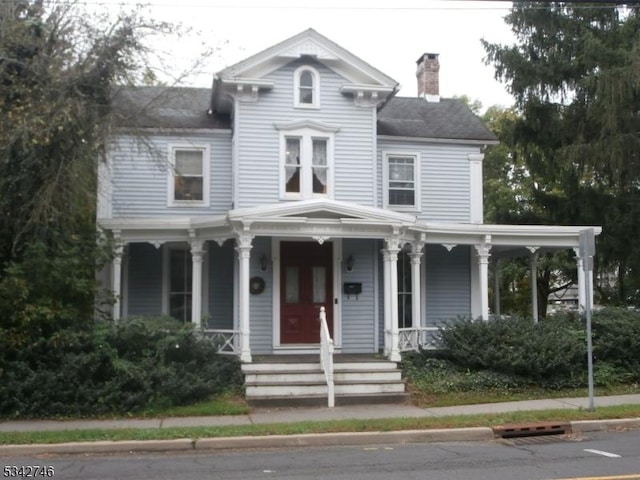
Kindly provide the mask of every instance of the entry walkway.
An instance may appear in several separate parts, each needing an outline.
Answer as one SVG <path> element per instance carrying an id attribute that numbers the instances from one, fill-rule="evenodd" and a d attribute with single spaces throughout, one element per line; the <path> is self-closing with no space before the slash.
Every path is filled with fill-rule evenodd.
<path id="1" fill-rule="evenodd" d="M 246 415 L 226 416 L 180 417 L 145 419 L 95 420 L 66 420 L 62 421 L 42 420 L 6 421 L 0 423 L 0 432 L 106 429 L 138 428 L 142 429 L 182 427 L 293 423 L 309 421 L 323 421 L 357 419 L 400 418 L 440 417 L 456 415 L 495 414 L 522 411 L 531 411 L 555 409 L 587 409 L 589 404 L 587 397 L 572 398 L 546 399 L 445 407 L 421 408 L 410 405 L 396 405 L 346 406 L 331 408 L 257 409 Z M 594 407 L 636 404 L 640 404 L 640 394 L 596 397 Z"/>

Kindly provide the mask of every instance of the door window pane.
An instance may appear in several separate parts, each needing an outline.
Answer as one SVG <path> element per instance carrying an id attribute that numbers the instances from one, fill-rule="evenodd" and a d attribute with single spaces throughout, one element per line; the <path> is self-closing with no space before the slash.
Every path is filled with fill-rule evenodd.
<path id="1" fill-rule="evenodd" d="M 285 303 L 299 303 L 299 272 L 298 267 L 292 266 L 288 266 L 285 270 Z"/>
<path id="2" fill-rule="evenodd" d="M 313 303 L 326 303 L 326 267 L 319 267 L 313 267 L 312 272 L 313 296 Z"/>

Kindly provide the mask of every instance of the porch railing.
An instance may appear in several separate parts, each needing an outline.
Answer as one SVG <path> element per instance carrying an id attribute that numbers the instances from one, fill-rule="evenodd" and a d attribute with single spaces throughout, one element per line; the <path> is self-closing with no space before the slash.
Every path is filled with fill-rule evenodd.
<path id="1" fill-rule="evenodd" d="M 240 334 L 239 330 L 227 329 L 203 329 L 202 332 L 217 348 L 217 352 L 221 354 L 238 355 L 240 354 L 239 344 Z"/>
<path id="2" fill-rule="evenodd" d="M 333 408 L 335 405 L 335 394 L 334 381 L 333 377 L 334 373 L 333 361 L 334 345 L 330 335 L 326 318 L 326 313 L 325 308 L 323 305 L 320 309 L 320 359 L 321 367 L 324 372 L 328 389 L 328 407 Z"/>
<path id="3" fill-rule="evenodd" d="M 400 352 L 409 351 L 419 351 L 420 348 L 427 349 L 431 349 L 435 348 L 435 338 L 431 332 L 437 332 L 439 327 L 412 327 L 410 328 L 402 328 L 398 329 L 398 347 Z"/>

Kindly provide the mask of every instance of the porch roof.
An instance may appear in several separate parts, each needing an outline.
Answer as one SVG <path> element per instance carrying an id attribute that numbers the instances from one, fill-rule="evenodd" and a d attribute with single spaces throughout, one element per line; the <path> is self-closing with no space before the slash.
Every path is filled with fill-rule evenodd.
<path id="1" fill-rule="evenodd" d="M 603 230 L 598 226 L 555 226 L 442 223 L 418 221 L 415 216 L 367 206 L 327 199 L 312 199 L 230 210 L 226 215 L 170 218 L 123 218 L 98 220 L 101 227 L 112 232 L 124 242 L 149 242 L 186 241 L 193 239 L 223 241 L 242 233 L 260 236 L 325 239 L 336 238 L 396 238 L 401 242 L 418 242 L 443 245 L 449 249 L 459 245 L 482 245 L 490 248 L 494 257 L 518 256 L 535 251 L 578 247 L 580 232 L 592 227 L 596 236 Z"/>

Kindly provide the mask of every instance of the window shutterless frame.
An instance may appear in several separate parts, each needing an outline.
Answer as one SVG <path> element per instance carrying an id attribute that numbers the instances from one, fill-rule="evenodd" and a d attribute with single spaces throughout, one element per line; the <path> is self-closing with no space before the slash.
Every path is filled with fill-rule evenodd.
<path id="1" fill-rule="evenodd" d="M 316 69 L 308 65 L 304 65 L 297 68 L 294 73 L 294 89 L 293 93 L 294 107 L 299 108 L 318 109 L 320 106 L 320 75 Z"/>
<path id="2" fill-rule="evenodd" d="M 169 146 L 168 191 L 168 207 L 194 207 L 209 206 L 209 185 L 210 163 L 209 147 L 205 145 L 184 145 L 174 144 Z"/>
<path id="3" fill-rule="evenodd" d="M 398 211 L 420 211 L 420 154 L 415 152 L 383 152 L 383 207 Z"/>

